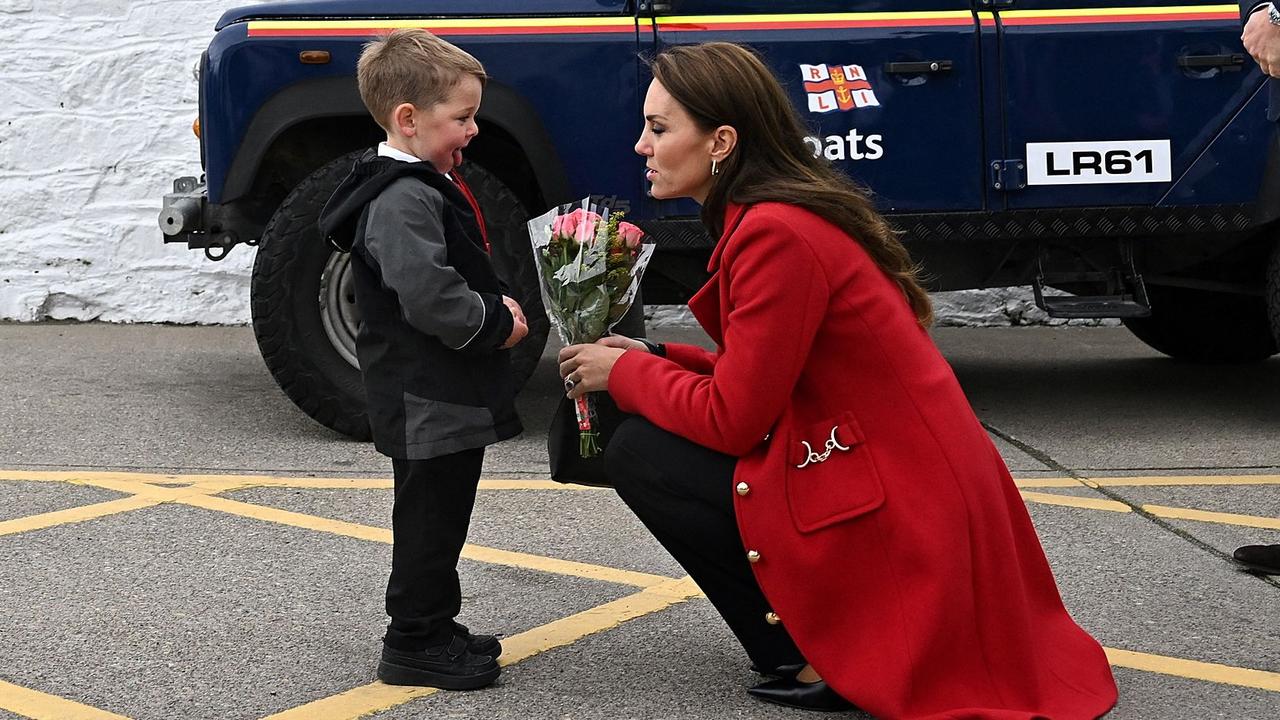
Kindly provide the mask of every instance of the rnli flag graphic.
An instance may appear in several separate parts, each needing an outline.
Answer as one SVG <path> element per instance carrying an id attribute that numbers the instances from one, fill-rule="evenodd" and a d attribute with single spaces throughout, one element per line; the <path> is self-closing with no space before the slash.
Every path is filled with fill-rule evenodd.
<path id="1" fill-rule="evenodd" d="M 835 66 L 826 64 L 813 65 L 799 64 L 807 97 L 810 112 L 823 113 L 880 105 L 862 67 L 858 65 Z"/>

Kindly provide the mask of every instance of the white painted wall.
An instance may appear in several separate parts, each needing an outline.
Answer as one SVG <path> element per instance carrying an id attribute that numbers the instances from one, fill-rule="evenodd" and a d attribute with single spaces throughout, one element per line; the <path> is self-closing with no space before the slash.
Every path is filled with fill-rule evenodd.
<path id="1" fill-rule="evenodd" d="M 222 263 L 212 263 L 181 245 L 163 246 L 156 219 L 161 198 L 174 176 L 200 174 L 198 143 L 190 128 L 198 110 L 194 65 L 211 38 L 214 22 L 231 3 L 211 0 L 0 0 L 0 171 L 0 319 L 27 321 L 47 319 L 102 320 L 120 322 L 243 323 L 249 319 L 248 280 L 253 251 L 241 247 Z"/>
<path id="2" fill-rule="evenodd" d="M 194 65 L 211 38 L 214 22 L 226 8 L 253 0 L 0 0 L 0 221 L 0 320 L 34 321 L 50 319 L 227 324 L 249 322 L 249 277 L 254 250 L 240 245 L 223 262 L 213 263 L 182 245 L 162 245 L 156 219 L 161 199 L 173 177 L 199 174 L 198 142 L 189 128 L 198 111 Z M 985 293 L 946 293 L 937 297 L 942 324 L 1026 324 L 1044 319 L 1023 290 Z M 680 322 L 685 315 L 673 309 L 659 313 L 661 322 Z"/>

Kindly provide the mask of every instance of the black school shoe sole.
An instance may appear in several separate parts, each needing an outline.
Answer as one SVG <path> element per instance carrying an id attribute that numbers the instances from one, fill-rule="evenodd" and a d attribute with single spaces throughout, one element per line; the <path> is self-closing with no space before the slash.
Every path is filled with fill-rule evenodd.
<path id="1" fill-rule="evenodd" d="M 441 653 L 400 651 L 384 646 L 377 671 L 378 679 L 389 685 L 431 687 L 448 690 L 465 690 L 478 689 L 492 684 L 500 674 L 500 668 L 495 660 L 488 656 L 478 656 L 464 650 L 456 652 L 463 643 L 459 638 L 454 638 L 449 649 L 455 654 Z"/>
<path id="2" fill-rule="evenodd" d="M 379 680 L 388 685 L 431 687 L 447 690 L 469 690 L 483 688 L 493 683 L 500 674 L 500 669 L 495 663 L 493 667 L 474 674 L 463 675 L 440 673 L 396 664 L 383 660 L 379 662 L 377 674 Z"/>

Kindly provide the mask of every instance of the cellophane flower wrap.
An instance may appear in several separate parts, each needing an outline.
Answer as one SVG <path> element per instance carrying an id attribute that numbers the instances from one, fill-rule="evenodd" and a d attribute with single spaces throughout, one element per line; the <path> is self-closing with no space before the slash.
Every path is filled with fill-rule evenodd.
<path id="1" fill-rule="evenodd" d="M 622 220 L 622 213 L 612 211 L 608 203 L 588 198 L 556 208 L 527 222 L 539 275 L 541 295 L 547 315 L 565 345 L 595 342 L 611 330 L 628 311 L 638 292 L 642 276 L 655 248 L 639 228 Z M 579 432 L 581 457 L 593 457 L 601 451 L 592 396 L 588 393 L 575 400 L 575 411 Z"/>

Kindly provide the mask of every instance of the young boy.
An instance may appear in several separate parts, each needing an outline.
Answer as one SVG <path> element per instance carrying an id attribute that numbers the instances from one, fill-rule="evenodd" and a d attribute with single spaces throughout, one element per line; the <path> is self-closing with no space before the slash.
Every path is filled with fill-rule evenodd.
<path id="1" fill-rule="evenodd" d="M 386 141 L 362 155 L 328 202 L 319 220 L 323 234 L 339 249 L 349 251 L 357 304 L 363 322 L 357 338 L 357 353 L 367 395 L 375 448 L 392 459 L 394 473 L 393 562 L 385 600 L 390 619 L 377 676 L 388 683 L 468 690 L 490 684 L 498 675 L 501 646 L 494 636 L 473 634 L 453 619 L 460 612 L 461 596 L 456 566 L 467 532 L 486 446 L 521 433 L 506 350 L 526 336 L 527 328 L 520 306 L 505 294 L 490 262 L 478 207 L 454 174 L 463 149 L 477 133 L 475 118 L 486 76 L 481 64 L 467 53 L 423 30 L 398 30 L 366 46 L 358 62 L 358 86 L 365 105 L 386 133 Z"/>

